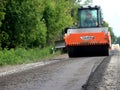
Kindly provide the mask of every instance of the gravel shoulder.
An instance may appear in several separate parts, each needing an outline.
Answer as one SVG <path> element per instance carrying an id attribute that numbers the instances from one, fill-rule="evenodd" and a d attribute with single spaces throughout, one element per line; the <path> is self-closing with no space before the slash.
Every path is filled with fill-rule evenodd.
<path id="1" fill-rule="evenodd" d="M 120 78 L 119 80 L 120 76 L 120 52 L 118 52 L 113 55 L 107 58 L 105 58 L 97 68 L 95 71 L 96 72 L 91 73 L 91 74 L 85 88 L 85 90 L 120 90 L 120 80 L 119 82 Z"/>
<path id="2" fill-rule="evenodd" d="M 20 72 L 31 69 L 41 66 L 46 65 L 48 64 L 57 62 L 63 59 L 67 59 L 68 57 L 68 55 L 66 54 L 61 54 L 63 55 L 59 55 L 48 60 L 43 60 L 39 62 L 31 63 L 27 64 L 15 65 L 4 66 L 0 67 L 0 78 L 1 76 L 10 75 L 11 74 Z"/>

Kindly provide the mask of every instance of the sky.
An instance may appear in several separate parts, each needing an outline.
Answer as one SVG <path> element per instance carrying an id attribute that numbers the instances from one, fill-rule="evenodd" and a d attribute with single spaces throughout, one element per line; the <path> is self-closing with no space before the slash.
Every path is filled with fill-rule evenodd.
<path id="1" fill-rule="evenodd" d="M 120 0 L 93 0 L 93 5 L 97 5 L 101 6 L 104 18 L 104 20 L 108 22 L 110 27 L 114 28 L 113 29 L 114 34 L 118 37 L 119 35 L 120 37 Z"/>

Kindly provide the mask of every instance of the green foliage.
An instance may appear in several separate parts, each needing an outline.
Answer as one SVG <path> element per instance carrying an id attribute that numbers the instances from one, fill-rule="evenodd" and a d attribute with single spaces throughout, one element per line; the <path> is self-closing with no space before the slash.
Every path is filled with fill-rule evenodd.
<path id="1" fill-rule="evenodd" d="M 92 2 L 92 0 L 86 0 L 84 3 L 84 5 L 90 5 Z"/>
<path id="2" fill-rule="evenodd" d="M 1 5 L 0 8 L 1 9 L 5 11 L 3 15 L 3 12 L 1 16 L 0 22 L 1 24 L 1 20 L 3 20 L 2 23 L 3 23 L 0 29 L 1 29 L 0 40 L 2 48 L 4 48 L 9 47 L 7 48 L 23 47 L 27 48 L 30 47 L 43 47 L 47 45 L 54 44 L 53 43 L 54 41 L 59 38 L 60 37 L 58 37 L 62 30 L 67 27 L 72 25 L 73 24 L 73 20 L 71 16 L 71 9 L 77 6 L 73 3 L 77 2 L 74 0 L 34 0 L 33 1 L 29 0 L 6 0 L 6 5 L 2 4 L 0 4 Z M 4 38 L 4 43 L 2 38 Z M 1 8 L 5 8 L 5 10 L 3 9 Z M 4 14 L 5 16 L 5 18 L 4 19 Z M 1 34 L 4 33 L 4 35 Z M 46 43 L 47 40 L 47 44 Z M 6 16 L 5 14 L 6 13 Z M 4 36 L 6 37 L 3 37 Z"/>
<path id="3" fill-rule="evenodd" d="M 22 1 L 14 0 L 9 0 L 6 6 L 6 15 L 5 19 L 3 23 L 5 24 L 3 25 L 2 26 L 2 30 L 7 33 L 9 37 L 7 41 L 9 40 L 9 43 L 4 43 L 7 45 L 5 46 L 14 47 L 21 47 L 21 46 L 25 47 L 32 46 L 37 47 L 41 47 L 45 46 L 46 42 L 46 27 L 44 22 L 42 18 L 43 17 L 44 5 L 44 1 L 42 0 L 32 0 L 34 1 L 28 0 L 24 0 L 26 1 L 20 0 Z"/>
<path id="4" fill-rule="evenodd" d="M 27 48 L 27 45 L 41 47 L 45 46 L 46 40 L 46 27 L 44 21 L 42 20 L 44 8 L 44 2 L 41 0 L 36 0 L 32 1 L 30 0 L 26 0 L 22 3 L 21 8 L 20 12 L 21 10 L 19 17 L 19 21 L 20 21 L 17 26 L 19 30 L 19 27 L 22 33 L 18 33 L 21 35 L 19 35 L 21 38 L 20 43 L 24 43 L 23 47 L 24 46 L 26 45 Z M 20 37 L 16 38 L 19 39 L 19 38 Z"/>
<path id="5" fill-rule="evenodd" d="M 74 5 L 74 0 L 69 1 L 63 0 L 31 0 L 0 0 L 0 47 L 1 45 L 0 52 L 0 65 L 15 64 L 19 64 L 23 63 L 36 61 L 40 59 L 38 58 L 43 58 L 49 56 L 50 54 L 50 48 L 44 48 L 46 46 L 52 45 L 54 41 L 59 38 L 59 33 L 65 28 L 72 25 L 73 23 L 73 21 L 70 14 L 71 10 Z M 31 47 L 36 49 L 28 49 L 31 48 Z M 39 50 L 42 49 L 43 48 L 43 50 Z M 47 44 L 46 42 L 47 40 Z"/>
<path id="6" fill-rule="evenodd" d="M 50 0 L 8 0 L 0 0 L 0 46 L 3 48 L 10 48 L 23 47 L 27 48 L 32 47 L 40 47 L 42 48 L 48 45 L 49 45 L 53 44 L 55 40 L 59 40 L 60 39 L 60 35 L 62 31 L 63 30 L 67 27 L 73 26 L 73 22 L 77 22 L 78 17 L 71 17 L 71 12 L 72 10 L 75 11 L 75 16 L 77 16 L 76 14 L 77 9 L 80 5 L 81 2 L 83 2 L 86 4 L 88 4 L 92 2 L 92 0 Z M 112 36 L 114 36 L 112 31 Z"/>
<path id="7" fill-rule="evenodd" d="M 2 26 L 2 22 L 5 18 L 5 9 L 6 1 L 2 0 L 0 0 L 0 27 Z M 1 41 L 2 43 L 4 38 L 5 39 L 5 35 L 6 36 L 4 32 L 1 32 L 1 28 L 0 29 L 0 50 L 1 48 Z M 5 40 L 3 41 L 7 42 Z M 2 38 L 3 38 L 3 39 L 2 40 Z"/>
<path id="8" fill-rule="evenodd" d="M 111 42 L 114 43 L 117 38 L 114 33 L 112 28 L 110 26 L 108 30 L 110 31 L 111 38 Z"/>
<path id="9" fill-rule="evenodd" d="M 111 42 L 114 43 L 117 37 L 115 35 L 113 31 L 112 27 L 110 27 L 108 23 L 104 21 L 103 25 L 104 27 L 108 27 L 108 29 L 110 32 L 111 38 Z"/>
<path id="10" fill-rule="evenodd" d="M 71 2 L 70 1 L 60 0 L 59 1 L 57 0 L 56 1 L 52 0 L 47 0 L 46 3 L 46 5 L 44 13 L 44 18 L 46 23 L 47 29 L 47 43 L 49 44 L 53 44 L 53 43 L 56 39 L 59 34 L 64 28 L 69 26 L 72 25 L 73 22 L 71 17 L 70 15 L 71 9 L 70 4 L 71 6 Z"/>
<path id="11" fill-rule="evenodd" d="M 120 46 L 120 36 L 118 38 L 117 36 L 117 41 L 116 44 L 117 42 Z"/>
<path id="12" fill-rule="evenodd" d="M 5 5 L 6 1 L 0 0 L 0 28 L 2 24 L 2 20 L 4 20 L 5 16 Z"/>
<path id="13" fill-rule="evenodd" d="M 55 55 L 51 54 L 51 46 L 46 48 L 40 49 L 41 48 L 28 49 L 20 48 L 7 50 L 7 49 L 2 50 L 4 51 L 0 51 L 0 66 L 7 65 L 21 64 L 26 63 L 36 62 L 42 60 L 46 60 L 44 59 L 50 58 L 54 56 Z M 55 53 L 58 54 L 60 53 Z"/>

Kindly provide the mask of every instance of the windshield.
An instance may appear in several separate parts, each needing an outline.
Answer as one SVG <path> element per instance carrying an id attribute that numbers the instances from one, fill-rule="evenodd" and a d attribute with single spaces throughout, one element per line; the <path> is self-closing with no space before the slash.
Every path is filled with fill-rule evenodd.
<path id="1" fill-rule="evenodd" d="M 97 20 L 97 10 L 81 10 L 79 14 L 80 26 L 81 27 L 97 27 L 97 23 L 98 25 Z"/>

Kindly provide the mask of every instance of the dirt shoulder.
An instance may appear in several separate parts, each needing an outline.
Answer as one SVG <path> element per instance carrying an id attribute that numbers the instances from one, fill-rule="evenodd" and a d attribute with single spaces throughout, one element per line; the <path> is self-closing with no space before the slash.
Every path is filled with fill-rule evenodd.
<path id="1" fill-rule="evenodd" d="M 39 62 L 31 63 L 27 64 L 15 65 L 4 66 L 0 67 L 0 76 L 3 76 L 8 75 L 14 73 L 20 72 L 26 70 L 27 70 L 41 66 L 52 63 L 56 62 L 60 60 L 68 58 L 67 54 L 61 54 L 63 55 L 59 55 L 47 60 L 43 60 Z"/>

